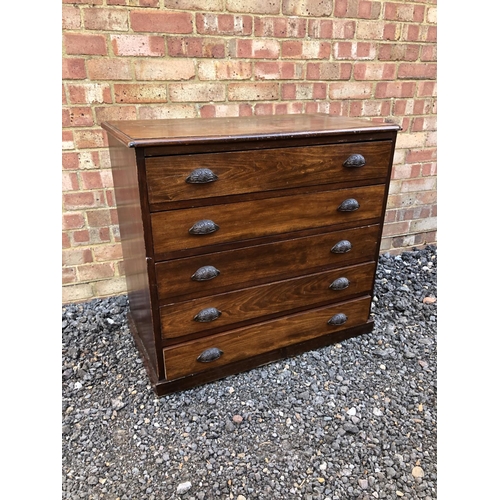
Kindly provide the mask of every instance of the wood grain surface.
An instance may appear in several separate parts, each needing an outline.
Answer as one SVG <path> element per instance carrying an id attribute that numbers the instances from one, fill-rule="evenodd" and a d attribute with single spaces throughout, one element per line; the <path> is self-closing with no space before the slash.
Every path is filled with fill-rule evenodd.
<path id="1" fill-rule="evenodd" d="M 184 200 L 194 200 L 206 198 L 291 188 L 295 187 L 358 181 L 362 179 L 384 179 L 388 172 L 392 148 L 392 141 L 383 141 L 306 147 L 302 148 L 282 148 L 207 154 L 152 157 L 146 159 L 146 171 L 148 182 L 148 193 L 151 210 L 156 211 L 161 203 Z M 195 170 L 200 168 L 208 168 L 219 177 L 217 181 L 204 184 L 188 184 L 185 179 Z M 367 164 L 361 167 L 349 168 L 343 166 L 344 161 L 354 154 L 362 154 Z"/>
<path id="2" fill-rule="evenodd" d="M 336 331 L 338 331 L 367 322 L 370 310 L 371 297 L 367 296 L 358 299 L 273 320 L 215 335 L 209 336 L 170 347 L 164 348 L 165 371 L 169 380 L 200 372 L 229 363 L 301 342 Z M 208 363 L 202 363 L 196 360 L 205 349 L 217 348 L 224 352 L 222 356 L 215 361 Z M 328 321 L 334 314 L 343 313 L 349 318 L 343 325 L 335 326 L 328 325 Z"/>

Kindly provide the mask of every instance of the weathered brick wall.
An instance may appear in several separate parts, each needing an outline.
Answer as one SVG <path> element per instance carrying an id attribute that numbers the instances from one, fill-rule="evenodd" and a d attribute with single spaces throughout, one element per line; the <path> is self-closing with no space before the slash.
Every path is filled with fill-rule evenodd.
<path id="1" fill-rule="evenodd" d="M 63 188 L 63 302 L 72 302 L 126 292 L 118 226 L 106 137 L 99 125 L 103 120 L 196 117 L 318 112 L 348 116 L 362 116 L 381 121 L 388 119 L 401 124 L 381 250 L 395 252 L 436 242 L 436 0 L 399 1 L 332 0 L 63 0 L 62 174 Z"/>

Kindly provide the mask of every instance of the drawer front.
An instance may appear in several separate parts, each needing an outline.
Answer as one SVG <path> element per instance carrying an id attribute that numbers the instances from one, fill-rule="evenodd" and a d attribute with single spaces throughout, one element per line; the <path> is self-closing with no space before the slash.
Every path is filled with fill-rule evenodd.
<path id="1" fill-rule="evenodd" d="M 272 283 L 180 303 L 174 303 L 160 308 L 162 331 L 162 338 L 169 339 L 201 332 L 208 332 L 213 329 L 283 313 L 308 307 L 345 300 L 349 297 L 370 293 L 376 267 L 376 262 L 367 263 Z"/>
<path id="2" fill-rule="evenodd" d="M 365 323 L 369 319 L 371 297 L 367 296 L 356 300 L 345 302 L 331 306 L 270 321 L 206 337 L 163 349 L 166 376 L 167 380 L 171 380 L 207 370 L 278 349 L 314 338 L 341 331 L 345 329 Z M 329 324 L 330 320 L 335 317 L 338 324 Z M 200 356 L 206 360 L 201 362 Z"/>
<path id="3" fill-rule="evenodd" d="M 170 252 L 239 241 L 344 223 L 358 223 L 367 219 L 381 218 L 382 214 L 385 184 L 371 186 L 311 193 L 243 202 L 161 212 L 151 214 L 154 252 L 158 258 Z M 346 202 L 353 203 L 342 210 L 341 206 Z"/>
<path id="4" fill-rule="evenodd" d="M 266 191 L 287 188 L 354 181 L 365 179 L 385 178 L 390 166 L 392 147 L 392 141 L 382 141 L 290 148 L 282 148 L 251 151 L 158 157 L 146 158 L 146 167 L 149 201 L 152 205 L 174 201 L 204 199 L 209 197 L 223 196 Z M 347 166 L 343 164 L 349 159 Z"/>
<path id="5" fill-rule="evenodd" d="M 156 264 L 157 287 L 159 300 L 178 301 L 202 297 L 246 287 L 299 276 L 315 272 L 342 267 L 351 264 L 375 260 L 380 228 L 379 224 L 363 227 L 338 231 L 266 244 L 167 261 Z M 332 252 L 332 247 L 336 247 L 336 253 Z"/>

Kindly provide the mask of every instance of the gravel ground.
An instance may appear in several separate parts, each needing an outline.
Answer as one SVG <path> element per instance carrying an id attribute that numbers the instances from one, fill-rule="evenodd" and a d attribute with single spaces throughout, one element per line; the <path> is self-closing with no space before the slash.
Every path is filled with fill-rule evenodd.
<path id="1" fill-rule="evenodd" d="M 373 308 L 375 327 L 371 333 L 190 390 L 158 398 L 153 393 L 125 320 L 128 304 L 126 295 L 62 307 L 62 499 L 152 500 L 167 499 L 331 499 L 437 499 L 437 465 L 436 300 L 437 248 L 428 248 L 406 252 L 398 256 L 380 255 Z"/>

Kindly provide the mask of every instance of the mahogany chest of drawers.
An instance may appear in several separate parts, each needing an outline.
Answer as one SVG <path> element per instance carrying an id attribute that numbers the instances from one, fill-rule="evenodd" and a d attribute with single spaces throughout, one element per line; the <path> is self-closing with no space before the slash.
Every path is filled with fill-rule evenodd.
<path id="1" fill-rule="evenodd" d="M 107 131 L 130 306 L 129 325 L 155 391 L 159 396 L 205 383 L 372 330 L 370 307 L 398 125 L 316 114 L 226 118 L 103 122 L 102 127 Z"/>

